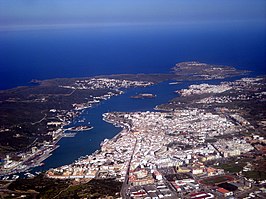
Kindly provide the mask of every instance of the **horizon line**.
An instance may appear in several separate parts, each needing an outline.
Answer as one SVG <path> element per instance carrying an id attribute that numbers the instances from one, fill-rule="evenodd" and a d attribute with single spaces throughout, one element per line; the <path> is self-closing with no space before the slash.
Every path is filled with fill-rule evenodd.
<path id="1" fill-rule="evenodd" d="M 257 20 L 252 19 L 248 20 L 215 20 L 187 21 L 175 21 L 171 22 L 167 21 L 153 22 L 104 22 L 97 22 L 89 23 L 91 22 L 83 23 L 65 23 L 43 24 L 20 24 L 4 25 L 0 25 L 0 32 L 18 31 L 39 30 L 54 30 L 68 28 L 87 28 L 92 27 L 90 28 L 105 27 L 113 27 L 134 26 L 147 26 L 145 25 L 152 26 L 157 25 L 161 26 L 166 25 L 187 25 L 200 24 L 225 23 L 229 23 L 244 22 L 248 23 L 253 22 L 262 23 L 266 28 L 266 24 L 264 20 Z"/>

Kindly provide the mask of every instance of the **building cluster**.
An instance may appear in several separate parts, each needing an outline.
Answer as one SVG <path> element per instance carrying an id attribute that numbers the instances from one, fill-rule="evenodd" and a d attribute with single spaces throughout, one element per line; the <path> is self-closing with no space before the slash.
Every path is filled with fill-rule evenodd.
<path id="1" fill-rule="evenodd" d="M 234 87 L 234 89 L 239 90 L 252 90 L 257 91 L 255 90 L 260 90 L 261 87 L 265 85 L 265 78 L 255 77 L 257 78 L 242 78 L 239 80 L 234 81 L 230 82 L 223 82 L 223 83 L 228 85 Z"/>
<path id="2" fill-rule="evenodd" d="M 255 100 L 259 100 L 265 97 L 266 93 L 266 92 L 259 92 L 261 93 L 247 94 L 240 94 L 236 96 L 231 96 L 227 95 L 221 96 L 212 96 L 201 99 L 196 102 L 197 103 L 209 104 L 214 103 L 222 104 L 229 103 L 236 101 L 242 101 Z"/>
<path id="3" fill-rule="evenodd" d="M 241 79 L 236 81 L 230 82 L 223 82 L 219 85 L 212 85 L 206 84 L 192 85 L 187 89 L 183 89 L 180 91 L 176 91 L 178 92 L 183 96 L 187 96 L 195 94 L 200 94 L 213 93 L 217 94 L 222 93 L 229 90 L 237 91 L 237 93 L 231 95 L 227 94 L 220 96 L 209 96 L 199 100 L 195 103 L 207 103 L 205 104 L 218 103 L 220 104 L 225 103 L 223 104 L 237 101 L 260 100 L 264 98 L 265 98 L 266 93 L 264 89 L 266 84 L 263 78 L 243 78 Z M 247 91 L 252 91 L 248 93 L 247 92 Z"/>
<path id="4" fill-rule="evenodd" d="M 118 79 L 104 78 L 90 78 L 92 79 L 77 80 L 73 85 L 69 86 L 61 86 L 61 87 L 73 89 L 82 89 L 80 90 L 87 89 L 97 90 L 100 89 L 117 89 L 121 88 L 138 87 L 149 86 L 153 84 L 152 82 L 142 81 L 121 80 Z"/>
<path id="5" fill-rule="evenodd" d="M 232 87 L 226 84 L 216 85 L 212 85 L 204 83 L 205 84 L 194 85 L 190 85 L 188 89 L 183 89 L 177 92 L 181 94 L 181 96 L 186 96 L 198 94 L 213 93 L 222 93 L 231 89 L 232 89 Z"/>
<path id="6" fill-rule="evenodd" d="M 99 103 L 102 100 L 106 100 L 112 97 L 123 93 L 124 92 L 118 89 L 124 89 L 132 87 L 144 87 L 149 86 L 153 84 L 153 82 L 143 81 L 139 81 L 123 80 L 107 78 L 89 78 L 91 79 L 77 80 L 71 85 L 66 85 L 68 86 L 61 85 L 60 87 L 76 90 L 93 90 L 106 89 L 110 90 L 105 94 L 98 96 L 93 96 L 91 95 L 87 102 L 83 103 L 74 103 L 72 107 L 76 110 L 83 110 L 83 109 L 92 107 L 95 103 Z"/>
<path id="7" fill-rule="evenodd" d="M 248 143 L 243 139 L 242 140 L 238 139 L 227 140 L 221 139 L 215 143 L 215 146 L 221 155 L 225 158 L 232 156 L 238 156 L 242 154 L 250 151 L 254 149 L 254 147 Z"/>
<path id="8" fill-rule="evenodd" d="M 171 190 L 162 182 L 160 182 L 154 183 L 153 181 L 153 183 L 140 186 L 136 185 L 137 186 L 132 186 L 128 191 L 128 195 L 132 198 L 174 198 L 174 195 L 173 195 Z"/>
<path id="9" fill-rule="evenodd" d="M 88 101 L 84 103 L 76 103 L 72 104 L 74 110 L 78 110 L 76 111 L 82 110 L 87 108 L 91 108 L 94 105 L 98 103 L 103 100 L 106 100 L 112 97 L 112 96 L 116 96 L 121 94 L 124 92 L 119 90 L 113 90 L 115 91 L 110 91 L 105 94 L 104 94 L 100 96 L 90 96 L 90 100 L 89 98 Z"/>
<path id="10" fill-rule="evenodd" d="M 189 74 L 193 79 L 193 77 L 197 79 L 199 79 L 198 78 L 207 80 L 216 79 L 223 79 L 229 76 L 238 75 L 244 74 L 247 71 L 239 71 L 232 67 L 228 66 L 210 65 L 212 64 L 201 63 L 196 61 L 193 61 L 189 62 L 185 62 L 177 63 L 175 67 L 172 69 L 180 75 L 185 74 L 185 75 Z"/>
<path id="11" fill-rule="evenodd" d="M 175 198 L 179 196 L 188 196 L 192 193 L 194 198 L 199 197 L 204 194 L 211 198 L 218 194 L 218 187 L 214 191 L 210 190 L 205 190 L 203 185 L 199 180 L 211 177 L 224 175 L 224 170 L 204 165 L 206 161 L 219 159 L 225 157 L 229 157 L 246 153 L 254 148 L 242 138 L 237 138 L 230 140 L 224 139 L 209 143 L 208 140 L 217 136 L 235 133 L 239 131 L 239 126 L 228 117 L 221 115 L 210 113 L 200 109 L 182 109 L 171 112 L 141 112 L 125 113 L 117 112 L 104 114 L 104 120 L 124 128 L 115 138 L 104 140 L 101 145 L 101 149 L 93 154 L 79 159 L 75 163 L 48 171 L 47 176 L 54 178 L 71 179 L 114 178 L 119 181 L 124 182 L 122 190 L 126 196 L 133 198 L 143 198 L 147 197 L 154 198 Z M 175 175 L 186 173 L 190 176 L 178 179 L 167 180 L 169 173 Z"/>
<path id="12" fill-rule="evenodd" d="M 18 175 L 10 175 L 16 173 L 23 172 L 31 168 L 31 167 L 38 166 L 42 165 L 42 161 L 49 157 L 53 151 L 58 147 L 53 145 L 52 145 L 45 141 L 43 146 L 39 148 L 35 147 L 35 146 L 31 148 L 31 150 L 17 154 L 17 157 L 20 158 L 16 160 L 12 159 L 8 154 L 4 160 L 3 165 L 1 165 L 0 170 L 0 176 L 4 176 L 3 179 L 14 179 L 14 177 L 18 177 Z"/>

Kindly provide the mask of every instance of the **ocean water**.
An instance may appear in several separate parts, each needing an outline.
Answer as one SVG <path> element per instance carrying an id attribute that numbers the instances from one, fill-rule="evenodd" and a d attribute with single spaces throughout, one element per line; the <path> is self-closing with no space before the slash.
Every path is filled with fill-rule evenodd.
<path id="1" fill-rule="evenodd" d="M 26 85 L 33 79 L 44 79 L 60 77 L 80 77 L 97 75 L 102 74 L 125 73 L 152 73 L 167 72 L 176 62 L 196 60 L 214 64 L 230 65 L 243 69 L 250 69 L 260 73 L 265 73 L 266 69 L 266 24 L 257 22 L 229 22 L 225 23 L 181 24 L 155 25 L 150 25 L 90 27 L 13 31 L 0 31 L 0 89 L 6 89 L 21 85 Z"/>

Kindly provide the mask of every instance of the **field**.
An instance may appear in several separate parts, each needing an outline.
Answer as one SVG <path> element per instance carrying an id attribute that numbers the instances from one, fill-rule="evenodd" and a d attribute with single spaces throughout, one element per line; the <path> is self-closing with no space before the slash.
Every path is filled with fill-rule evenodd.
<path id="1" fill-rule="evenodd" d="M 221 183 L 229 182 L 234 181 L 234 177 L 227 175 L 221 175 L 223 176 L 218 176 L 208 177 L 203 179 L 199 181 L 199 183 L 209 186 L 214 186 Z"/>

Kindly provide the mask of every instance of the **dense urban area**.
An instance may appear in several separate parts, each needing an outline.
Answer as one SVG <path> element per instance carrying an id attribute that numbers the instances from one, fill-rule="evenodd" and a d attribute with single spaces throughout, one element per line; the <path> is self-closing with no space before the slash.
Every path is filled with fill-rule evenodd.
<path id="1" fill-rule="evenodd" d="M 262 132 L 256 132 L 251 124 L 234 110 L 225 110 L 220 108 L 211 113 L 204 109 L 192 108 L 178 109 L 168 112 L 143 112 L 125 113 L 117 112 L 104 114 L 104 120 L 123 127 L 123 131 L 111 140 L 104 140 L 100 150 L 93 154 L 79 160 L 71 165 L 67 165 L 47 172 L 48 177 L 63 179 L 89 179 L 93 178 L 102 179 L 114 178 L 122 183 L 121 193 L 124 198 L 220 198 L 233 196 L 239 198 L 250 197 L 254 196 L 264 198 L 265 194 L 266 173 L 261 164 L 265 164 L 265 139 Z M 252 89 L 256 91 L 254 97 L 260 100 L 265 100 L 265 78 L 244 78 L 235 82 L 225 82 L 220 85 L 210 85 L 206 84 L 192 85 L 187 89 L 179 91 L 182 96 L 209 93 L 222 93 L 228 90 Z M 253 100 L 251 92 L 249 96 L 229 97 L 225 96 L 218 100 L 220 104 L 235 100 Z M 212 103 L 208 97 L 197 102 L 207 104 Z"/>

